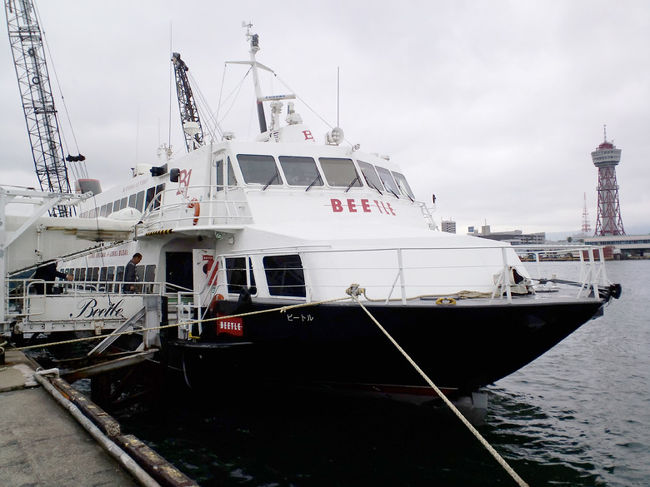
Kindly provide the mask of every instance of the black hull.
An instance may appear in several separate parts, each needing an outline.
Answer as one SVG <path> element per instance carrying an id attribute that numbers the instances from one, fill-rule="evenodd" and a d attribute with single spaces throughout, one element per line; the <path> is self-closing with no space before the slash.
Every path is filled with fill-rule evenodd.
<path id="1" fill-rule="evenodd" d="M 184 341 L 168 340 L 165 347 L 171 361 L 185 367 L 187 373 L 202 383 L 205 378 L 237 381 L 269 379 L 292 383 L 395 384 L 421 387 L 425 382 L 358 305 L 339 304 L 302 308 L 285 313 L 273 312 L 243 318 L 240 336 L 216 332 L 217 324 L 205 324 L 201 340 L 192 344 Z M 529 304 L 431 306 L 367 305 L 369 310 L 394 338 L 439 387 L 457 390 L 461 394 L 468 393 L 503 378 L 539 357 L 598 313 L 603 302 L 597 300 L 548 303 L 533 302 Z M 245 311 L 269 309 L 278 305 L 250 304 Z"/>

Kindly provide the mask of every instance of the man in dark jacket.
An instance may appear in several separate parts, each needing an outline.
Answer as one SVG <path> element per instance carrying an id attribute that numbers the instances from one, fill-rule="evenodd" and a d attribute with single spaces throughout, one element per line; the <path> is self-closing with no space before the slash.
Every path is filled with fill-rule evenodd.
<path id="1" fill-rule="evenodd" d="M 73 276 L 70 274 L 66 275 L 66 274 L 57 270 L 56 265 L 56 261 L 50 261 L 39 267 L 38 267 L 32 278 L 46 281 L 46 285 L 44 288 L 43 283 L 35 283 L 32 287 L 37 294 L 44 294 L 44 289 L 46 289 L 48 294 L 53 294 L 53 283 L 57 278 L 66 279 L 69 281 L 73 280 Z"/>
<path id="2" fill-rule="evenodd" d="M 136 267 L 142 259 L 142 255 L 139 253 L 135 253 L 132 258 L 127 264 L 125 268 L 123 282 L 128 283 L 123 285 L 123 293 L 135 293 L 136 289 L 134 282 L 137 281 L 136 271 Z"/>

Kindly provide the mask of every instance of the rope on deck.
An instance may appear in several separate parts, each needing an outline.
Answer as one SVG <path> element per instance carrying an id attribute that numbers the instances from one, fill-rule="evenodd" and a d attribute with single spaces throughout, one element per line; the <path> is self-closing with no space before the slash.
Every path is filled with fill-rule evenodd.
<path id="1" fill-rule="evenodd" d="M 442 392 L 399 344 L 395 340 L 359 300 L 358 297 L 366 291 L 357 284 L 352 284 L 345 292 L 357 303 L 376 325 L 433 389 L 437 394 L 461 421 L 488 451 L 515 481 L 521 487 L 528 487 L 528 485 L 485 439 L 471 424 Z"/>

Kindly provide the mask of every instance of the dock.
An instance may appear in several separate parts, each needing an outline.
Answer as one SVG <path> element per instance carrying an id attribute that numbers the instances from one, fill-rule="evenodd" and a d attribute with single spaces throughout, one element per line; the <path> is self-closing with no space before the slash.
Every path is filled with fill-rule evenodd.
<path id="1" fill-rule="evenodd" d="M 21 352 L 7 350 L 4 364 L 0 364 L 0 485 L 7 486 L 31 485 L 46 486 L 135 486 L 139 485 L 188 487 L 198 485 L 133 436 L 122 434 L 118 423 L 99 408 L 56 376 L 35 375 L 37 365 Z"/>

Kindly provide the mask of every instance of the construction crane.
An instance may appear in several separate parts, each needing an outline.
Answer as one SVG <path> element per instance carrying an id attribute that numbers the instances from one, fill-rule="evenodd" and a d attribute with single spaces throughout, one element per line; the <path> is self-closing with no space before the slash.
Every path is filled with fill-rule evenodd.
<path id="1" fill-rule="evenodd" d="M 33 0 L 5 0 L 5 6 L 9 38 L 35 167 L 41 190 L 62 193 L 72 193 L 66 160 L 71 163 L 82 163 L 86 158 L 82 155 L 64 157 L 58 120 L 46 60 L 43 38 Z M 70 216 L 74 214 L 73 207 L 60 205 L 49 211 L 52 216 Z M 78 169 L 72 164 L 72 170 L 85 171 L 85 165 Z M 77 174 L 78 179 L 85 174 Z"/>
<path id="2" fill-rule="evenodd" d="M 172 56 L 172 61 L 174 68 L 179 109 L 182 127 L 184 135 L 187 152 L 190 152 L 204 145 L 204 135 L 197 107 L 187 75 L 188 67 L 181 58 L 180 54 L 175 52 Z"/>

